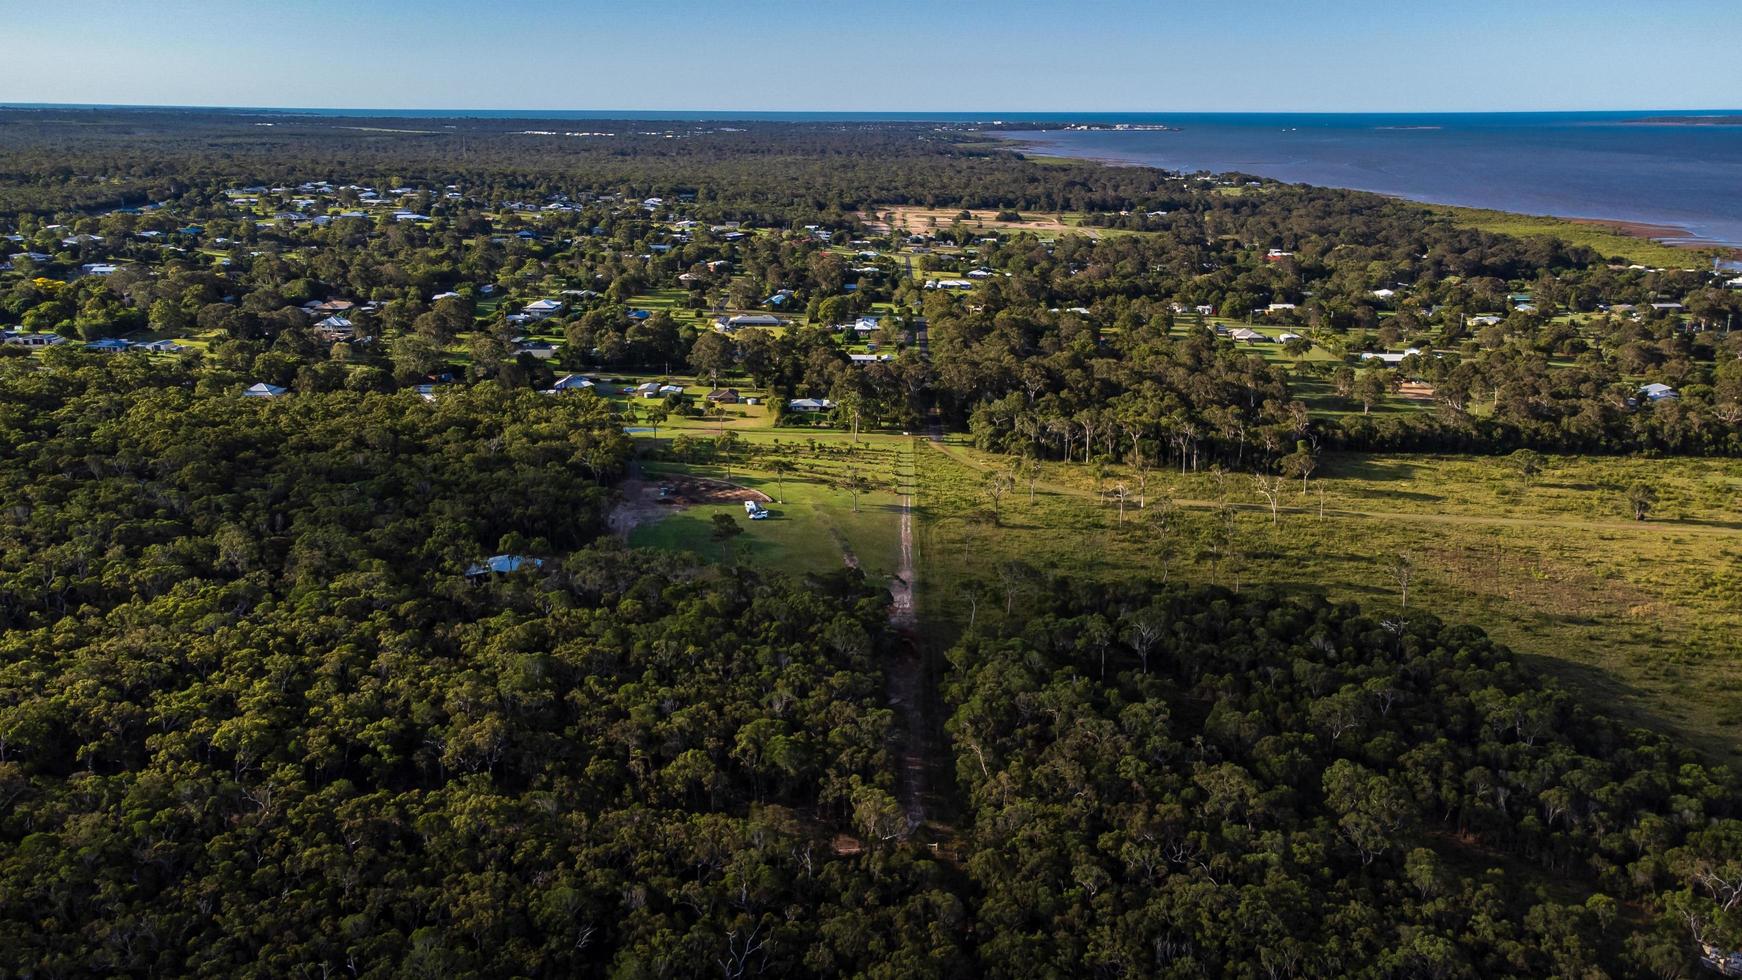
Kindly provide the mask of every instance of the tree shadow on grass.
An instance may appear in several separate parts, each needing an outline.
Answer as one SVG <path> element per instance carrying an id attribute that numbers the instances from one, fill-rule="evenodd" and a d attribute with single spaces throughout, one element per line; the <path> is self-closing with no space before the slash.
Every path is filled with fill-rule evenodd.
<path id="1" fill-rule="evenodd" d="M 1377 482 L 1408 481 L 1418 478 L 1421 467 L 1417 464 L 1396 459 L 1370 456 L 1348 456 L 1331 454 L 1324 459 L 1316 476 L 1337 479 L 1356 479 Z"/>

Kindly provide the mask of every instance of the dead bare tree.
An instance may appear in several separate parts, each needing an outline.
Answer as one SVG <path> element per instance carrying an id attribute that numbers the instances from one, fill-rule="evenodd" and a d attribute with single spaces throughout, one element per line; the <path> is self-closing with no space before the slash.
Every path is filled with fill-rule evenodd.
<path id="1" fill-rule="evenodd" d="M 1388 569 L 1394 581 L 1400 586 L 1400 608 L 1406 611 L 1409 589 L 1415 570 L 1415 564 L 1412 557 L 1406 552 L 1398 552 L 1392 556 L 1389 562 Z"/>
<path id="2" fill-rule="evenodd" d="M 1273 527 L 1279 525 L 1279 503 L 1284 490 L 1285 482 L 1283 476 L 1272 474 L 1255 473 L 1253 477 L 1254 485 L 1257 491 L 1268 503 Z"/>
<path id="3" fill-rule="evenodd" d="M 1129 488 L 1125 482 L 1121 481 L 1112 486 L 1109 490 L 1109 495 L 1116 499 L 1118 507 L 1118 525 L 1122 526 L 1125 519 L 1125 508 L 1127 499 L 1129 495 Z"/>

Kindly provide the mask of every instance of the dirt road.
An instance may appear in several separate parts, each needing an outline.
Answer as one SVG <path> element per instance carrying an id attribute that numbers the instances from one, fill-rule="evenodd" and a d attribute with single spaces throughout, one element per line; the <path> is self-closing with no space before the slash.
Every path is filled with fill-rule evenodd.
<path id="1" fill-rule="evenodd" d="M 930 679 L 920 638 L 916 611 L 917 565 L 915 560 L 913 496 L 904 494 L 899 522 L 900 551 L 897 570 L 890 583 L 891 602 L 890 619 L 901 639 L 886 672 L 886 695 L 899 721 L 897 749 L 897 796 L 905 815 L 909 835 L 928 821 L 929 772 L 932 758 L 939 750 L 928 714 Z"/>

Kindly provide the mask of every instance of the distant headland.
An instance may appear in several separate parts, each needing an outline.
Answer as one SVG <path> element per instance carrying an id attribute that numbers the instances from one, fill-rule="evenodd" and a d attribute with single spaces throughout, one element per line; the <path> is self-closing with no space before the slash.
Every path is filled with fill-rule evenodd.
<path id="1" fill-rule="evenodd" d="M 1627 121 L 1632 125 L 1704 126 L 1742 126 L 1742 114 L 1732 114 L 1730 115 L 1715 115 L 1695 116 L 1681 115 L 1653 116 Z"/>

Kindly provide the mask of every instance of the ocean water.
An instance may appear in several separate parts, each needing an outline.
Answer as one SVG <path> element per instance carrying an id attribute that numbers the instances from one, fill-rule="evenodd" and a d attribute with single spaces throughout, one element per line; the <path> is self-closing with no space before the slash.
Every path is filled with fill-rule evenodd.
<path id="1" fill-rule="evenodd" d="M 1039 153 L 1109 160 L 1185 171 L 1242 172 L 1287 181 L 1371 191 L 1422 201 L 1556 216 L 1610 219 L 1683 229 L 1690 240 L 1742 247 L 1742 126 L 1641 123 L 1653 113 L 1535 113 L 1383 116 L 1365 115 L 1188 116 L 1156 117 L 1179 131 L 1040 131 L 1015 134 Z"/>
<path id="2" fill-rule="evenodd" d="M 999 126 L 1000 134 L 1018 135 L 1038 152 L 1194 171 L 1238 171 L 1288 181 L 1372 191 L 1428 202 L 1562 216 L 1619 220 L 1682 229 L 1690 240 L 1742 247 L 1742 126 L 1641 124 L 1640 119 L 1705 115 L 1742 116 L 1742 110 L 1416 114 L 1242 114 L 1043 112 L 795 112 L 727 110 L 549 110 L 1 105 L 0 109 L 170 109 L 243 114 L 450 119 L 838 122 L 902 122 Z M 1164 124 L 1178 131 L 1020 131 L 1023 123 Z"/>

